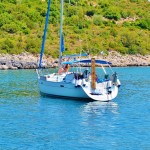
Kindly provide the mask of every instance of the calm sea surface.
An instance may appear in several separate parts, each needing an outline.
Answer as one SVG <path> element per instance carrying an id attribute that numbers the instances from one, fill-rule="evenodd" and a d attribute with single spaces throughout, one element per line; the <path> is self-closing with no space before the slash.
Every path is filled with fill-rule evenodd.
<path id="1" fill-rule="evenodd" d="M 49 98 L 40 96 L 38 91 L 37 76 L 34 70 L 0 71 L 0 150 L 83 150 L 128 150 L 150 150 L 150 67 L 131 67 L 129 68 L 114 68 L 114 70 L 118 72 L 122 85 L 120 89 L 118 97 L 112 102 L 106 102 L 104 103 L 95 101 L 93 102 L 88 102 L 80 100 L 63 99 Z"/>

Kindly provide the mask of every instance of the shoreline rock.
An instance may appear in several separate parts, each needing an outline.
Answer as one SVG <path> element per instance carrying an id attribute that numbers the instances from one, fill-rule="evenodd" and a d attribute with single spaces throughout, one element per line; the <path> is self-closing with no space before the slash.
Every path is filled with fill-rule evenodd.
<path id="1" fill-rule="evenodd" d="M 0 54 L 0 70 L 5 70 L 12 69 L 10 70 L 23 69 L 36 69 L 38 66 L 39 55 L 35 55 L 28 53 L 23 53 L 18 55 L 12 54 L 13 55 L 5 54 Z M 111 50 L 107 56 L 91 56 L 94 57 L 97 59 L 99 59 L 106 60 L 112 62 L 112 66 L 115 67 L 121 67 L 138 66 L 150 66 L 150 55 L 143 56 L 138 54 L 136 55 L 122 55 L 119 53 Z M 58 59 L 54 59 L 50 56 L 44 56 L 43 58 L 43 62 L 45 62 L 45 68 L 53 68 L 58 66 Z"/>

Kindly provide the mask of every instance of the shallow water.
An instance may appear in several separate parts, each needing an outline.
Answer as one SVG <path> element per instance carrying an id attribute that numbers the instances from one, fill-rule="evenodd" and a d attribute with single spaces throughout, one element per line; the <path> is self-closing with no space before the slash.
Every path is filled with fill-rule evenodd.
<path id="1" fill-rule="evenodd" d="M 31 149 L 40 150 L 50 149 L 57 150 L 68 149 L 75 150 L 81 149 L 92 150 L 90 149 L 98 150 L 109 149 L 121 150 L 125 149 L 144 150 L 150 150 L 150 141 L 149 143 L 150 134 L 150 67 L 131 67 L 129 68 L 114 68 L 114 70 L 118 72 L 122 85 L 120 89 L 118 97 L 114 101 L 105 103 L 95 101 L 92 102 L 80 100 L 48 98 L 40 96 L 38 89 L 36 72 L 33 70 L 14 70 L 0 71 L 0 150 L 20 149 L 23 150 Z"/>

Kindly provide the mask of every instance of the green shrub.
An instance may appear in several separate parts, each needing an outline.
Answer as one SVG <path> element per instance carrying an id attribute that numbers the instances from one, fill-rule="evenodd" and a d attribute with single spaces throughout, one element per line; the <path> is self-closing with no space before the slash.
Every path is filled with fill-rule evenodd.
<path id="1" fill-rule="evenodd" d="M 110 42 L 109 45 L 109 47 L 115 49 L 117 45 L 115 42 Z"/>
<path id="2" fill-rule="evenodd" d="M 98 3 L 101 7 L 102 8 L 105 10 L 107 10 L 108 9 L 110 5 L 109 2 L 105 0 L 104 2 L 103 0 Z"/>
<path id="3" fill-rule="evenodd" d="M 132 33 L 126 33 L 121 36 L 121 41 L 124 46 L 129 48 L 134 44 L 136 44 L 136 35 L 135 35 Z"/>
<path id="4" fill-rule="evenodd" d="M 8 39 L 5 39 L 3 43 L 1 44 L 1 48 L 4 52 L 11 53 L 11 52 L 14 47 L 14 45 L 12 41 Z"/>
<path id="5" fill-rule="evenodd" d="M 119 20 L 121 17 L 121 15 L 119 11 L 117 10 L 115 9 L 117 8 L 110 8 L 105 12 L 104 17 L 105 17 L 109 19 Z"/>
<path id="6" fill-rule="evenodd" d="M 32 10 L 28 10 L 28 12 L 26 14 L 29 18 L 31 21 L 36 22 L 38 21 L 38 18 L 40 18 L 40 13 L 35 11 L 31 9 Z"/>
<path id="7" fill-rule="evenodd" d="M 102 25 L 103 23 L 103 21 L 102 16 L 98 15 L 94 15 L 93 18 L 93 23 L 98 26 Z"/>
<path id="8" fill-rule="evenodd" d="M 128 54 L 137 54 L 138 52 L 138 46 L 136 45 L 131 45 L 128 50 Z"/>
<path id="9" fill-rule="evenodd" d="M 86 13 L 86 15 L 90 17 L 94 15 L 95 11 L 93 10 L 87 10 Z"/>
<path id="10" fill-rule="evenodd" d="M 2 25 L 11 24 L 9 23 L 13 22 L 13 16 L 12 15 L 7 13 L 7 12 L 0 14 L 0 27 L 4 26 Z"/>
<path id="11" fill-rule="evenodd" d="M 128 48 L 120 46 L 121 47 L 117 47 L 117 51 L 121 53 L 122 54 L 128 54 Z"/>
<path id="12" fill-rule="evenodd" d="M 110 30 L 110 34 L 115 37 L 117 37 L 118 33 L 118 32 L 115 28 L 111 28 Z"/>
<path id="13" fill-rule="evenodd" d="M 66 16 L 69 17 L 74 16 L 72 15 L 77 15 L 77 8 L 74 6 L 69 6 L 65 12 Z"/>
<path id="14" fill-rule="evenodd" d="M 36 48 L 36 41 L 32 39 L 28 39 L 27 42 L 25 50 L 28 52 L 31 50 Z"/>
<path id="15" fill-rule="evenodd" d="M 0 14 L 4 13 L 5 9 L 5 7 L 3 3 L 0 3 Z"/>
<path id="16" fill-rule="evenodd" d="M 122 10 L 121 13 L 120 13 L 122 18 L 126 18 L 129 17 L 129 12 L 128 12 L 124 10 Z"/>
<path id="17" fill-rule="evenodd" d="M 25 34 L 29 34 L 30 32 L 30 30 L 25 23 L 21 25 L 21 31 Z"/>
<path id="18" fill-rule="evenodd" d="M 124 22 L 123 25 L 125 27 L 129 27 L 133 24 L 129 22 L 128 22 Z"/>
<path id="19" fill-rule="evenodd" d="M 16 32 L 20 29 L 18 27 L 15 23 L 11 22 L 13 23 L 3 25 L 2 28 L 3 30 L 11 34 L 16 33 L 18 33 Z"/>
<path id="20" fill-rule="evenodd" d="M 130 2 L 138 2 L 138 0 L 130 0 Z"/>
<path id="21" fill-rule="evenodd" d="M 8 2 L 15 4 L 17 3 L 17 0 L 8 0 Z"/>
<path id="22" fill-rule="evenodd" d="M 146 18 L 141 20 L 140 19 L 138 26 L 144 29 L 146 29 L 150 30 L 150 18 Z"/>

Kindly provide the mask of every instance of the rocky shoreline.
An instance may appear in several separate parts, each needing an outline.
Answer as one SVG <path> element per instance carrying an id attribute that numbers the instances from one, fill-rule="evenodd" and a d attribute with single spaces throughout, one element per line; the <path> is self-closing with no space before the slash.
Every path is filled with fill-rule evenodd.
<path id="1" fill-rule="evenodd" d="M 9 69 L 13 70 L 18 69 L 36 69 L 38 66 L 39 55 L 35 55 L 28 53 L 24 53 L 17 55 L 11 54 L 13 55 L 5 54 L 0 54 L 0 70 L 5 70 Z M 150 66 L 150 55 L 143 56 L 138 54 L 136 55 L 124 55 L 124 56 L 114 51 L 112 51 L 106 56 L 92 56 L 98 59 L 106 60 L 112 62 L 113 65 L 111 66 L 118 67 L 135 66 Z M 45 63 L 45 67 L 48 68 L 53 68 L 58 66 L 58 59 L 54 59 L 50 56 L 45 56 L 44 55 L 43 60 Z"/>

